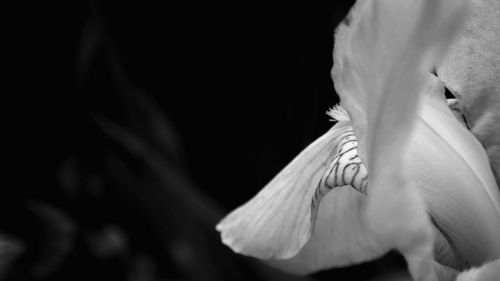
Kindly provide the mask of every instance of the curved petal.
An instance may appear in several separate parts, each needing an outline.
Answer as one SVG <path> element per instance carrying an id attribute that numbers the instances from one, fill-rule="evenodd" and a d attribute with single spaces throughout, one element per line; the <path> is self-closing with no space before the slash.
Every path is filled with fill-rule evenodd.
<path id="1" fill-rule="evenodd" d="M 305 149 L 268 184 L 255 197 L 226 216 L 216 227 L 221 233 L 222 241 L 236 252 L 264 259 L 276 258 L 280 259 L 293 257 L 309 239 L 312 229 L 311 220 L 311 202 L 317 187 L 323 175 L 335 156 L 335 149 L 341 135 L 351 128 L 347 122 L 339 122 L 335 126 Z"/>
<path id="2" fill-rule="evenodd" d="M 223 242 L 236 252 L 264 259 L 270 259 L 271 265 L 296 274 L 304 274 L 330 267 L 362 262 L 378 257 L 388 251 L 388 247 L 382 247 L 367 228 L 363 218 L 364 208 L 367 198 L 362 192 L 366 186 L 364 180 L 367 172 L 362 170 L 356 151 L 357 144 L 346 116 L 342 116 L 342 110 L 336 109 L 329 114 L 339 120 L 343 120 L 302 152 L 260 192 L 251 200 L 231 213 L 218 224 L 217 228 L 221 233 Z"/>
<path id="3" fill-rule="evenodd" d="M 444 88 L 442 83 L 436 79 L 434 86 L 424 98 L 423 104 L 418 114 L 419 118 L 409 142 L 409 147 L 407 151 L 410 163 L 408 170 L 425 202 L 427 209 L 442 232 L 446 233 L 447 238 L 451 244 L 457 258 L 461 260 L 455 265 L 455 269 L 462 269 L 469 266 L 477 266 L 489 260 L 500 258 L 500 245 L 497 240 L 500 235 L 500 194 L 491 171 L 487 155 L 481 145 L 469 131 L 459 123 L 451 111 L 444 97 Z"/>
<path id="4" fill-rule="evenodd" d="M 492 167 L 497 177 L 497 184 L 500 184 L 500 3 L 496 0 L 473 0 L 472 5 L 472 13 L 464 28 L 459 35 L 458 40 L 450 46 L 437 70 L 439 76 L 445 84 L 457 97 L 469 124 L 472 132 L 480 141 L 488 153 Z"/>

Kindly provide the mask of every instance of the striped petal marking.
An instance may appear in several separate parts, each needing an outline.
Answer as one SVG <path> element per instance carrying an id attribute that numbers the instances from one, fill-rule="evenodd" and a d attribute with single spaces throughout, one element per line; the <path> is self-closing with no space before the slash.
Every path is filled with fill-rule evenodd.
<path id="1" fill-rule="evenodd" d="M 368 173 L 358 154 L 358 143 L 352 127 L 344 131 L 338 138 L 338 143 L 335 148 L 336 155 L 318 184 L 311 202 L 311 225 L 313 225 L 316 220 L 319 207 L 319 203 L 324 196 L 332 189 L 338 187 L 349 186 L 349 185 L 362 194 L 367 195 Z"/>

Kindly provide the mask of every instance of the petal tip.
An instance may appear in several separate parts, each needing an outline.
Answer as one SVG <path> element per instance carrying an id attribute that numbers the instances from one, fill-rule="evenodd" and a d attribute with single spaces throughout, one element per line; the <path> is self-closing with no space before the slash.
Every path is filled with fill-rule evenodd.
<path id="1" fill-rule="evenodd" d="M 237 209 L 226 217 L 220 223 L 216 225 L 216 230 L 221 233 L 221 241 L 232 250 L 236 253 L 265 260 L 274 259 L 289 259 L 296 255 L 306 243 L 311 235 L 310 228 L 307 223 L 299 231 L 289 234 L 289 239 L 283 239 L 283 233 L 276 229 L 269 229 L 265 230 L 257 226 L 249 220 L 253 217 L 248 214 L 252 213 L 244 209 Z M 263 224 L 268 224 L 268 221 Z"/>

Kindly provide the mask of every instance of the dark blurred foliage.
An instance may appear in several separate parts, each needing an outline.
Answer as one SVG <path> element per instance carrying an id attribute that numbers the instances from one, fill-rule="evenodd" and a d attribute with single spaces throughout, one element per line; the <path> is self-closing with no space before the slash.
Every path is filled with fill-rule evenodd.
<path id="1" fill-rule="evenodd" d="M 234 254 L 222 244 L 214 227 L 224 214 L 249 199 L 300 151 L 332 125 L 324 112 L 338 101 L 329 74 L 332 64 L 333 30 L 346 14 L 353 1 L 285 3 L 255 2 L 128 2 L 124 3 L 67 1 L 62 3 L 40 3 L 16 7 L 7 40 L 9 63 L 4 94 L 16 100 L 5 100 L 8 127 L 5 163 L 8 167 L 0 198 L 0 276 L 6 280 L 332 280 L 365 280 L 404 268 L 403 260 L 394 252 L 375 262 L 318 273 L 306 278 L 287 275 L 253 259 Z"/>

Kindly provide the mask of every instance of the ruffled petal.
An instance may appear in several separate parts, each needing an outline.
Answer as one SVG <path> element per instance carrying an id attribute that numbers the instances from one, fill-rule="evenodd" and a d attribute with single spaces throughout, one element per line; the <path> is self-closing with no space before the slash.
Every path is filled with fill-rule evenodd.
<path id="1" fill-rule="evenodd" d="M 496 175 L 497 183 L 500 184 L 500 3 L 496 0 L 473 0 L 472 5 L 472 13 L 464 28 L 459 35 L 458 40 L 450 46 L 437 70 L 439 76 L 445 84 L 457 97 L 469 124 L 472 132 L 480 141 L 488 153 L 493 170 Z"/>

